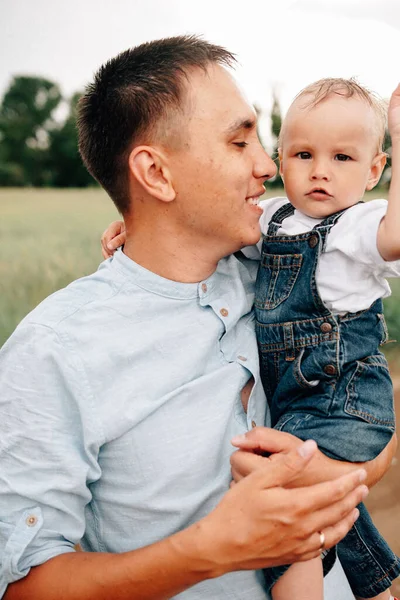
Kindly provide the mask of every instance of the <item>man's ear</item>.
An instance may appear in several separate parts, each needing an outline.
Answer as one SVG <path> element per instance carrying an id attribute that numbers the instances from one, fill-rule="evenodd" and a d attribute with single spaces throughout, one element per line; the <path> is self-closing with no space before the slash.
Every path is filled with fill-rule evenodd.
<path id="1" fill-rule="evenodd" d="M 279 166 L 279 173 L 283 182 L 283 157 L 282 148 L 280 147 L 278 148 Z"/>
<path id="2" fill-rule="evenodd" d="M 366 189 L 368 191 L 372 189 L 376 186 L 380 179 L 387 159 L 387 153 L 381 152 L 375 156 L 372 162 L 369 175 L 367 184 Z"/>
<path id="3" fill-rule="evenodd" d="M 130 153 L 128 162 L 130 171 L 133 176 L 148 194 L 162 201 L 167 202 L 173 201 L 176 197 L 176 193 L 173 186 L 171 173 L 165 155 L 158 149 L 151 146 L 143 146 L 136 146 Z"/>

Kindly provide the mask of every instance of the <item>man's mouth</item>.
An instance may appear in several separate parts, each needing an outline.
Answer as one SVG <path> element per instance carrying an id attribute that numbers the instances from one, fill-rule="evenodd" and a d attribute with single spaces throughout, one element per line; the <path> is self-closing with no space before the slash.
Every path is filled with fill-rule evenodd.
<path id="1" fill-rule="evenodd" d="M 246 198 L 246 202 L 251 205 L 256 206 L 258 206 L 259 203 L 263 194 L 264 194 L 264 189 L 263 191 L 256 195 L 252 196 Z"/>

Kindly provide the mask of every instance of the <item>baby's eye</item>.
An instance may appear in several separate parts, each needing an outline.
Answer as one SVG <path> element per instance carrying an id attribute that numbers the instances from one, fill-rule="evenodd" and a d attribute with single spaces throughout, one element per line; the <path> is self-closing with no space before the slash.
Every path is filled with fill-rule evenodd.
<path id="1" fill-rule="evenodd" d="M 304 151 L 296 154 L 300 159 L 305 160 L 309 159 L 311 158 L 311 154 L 308 152 L 304 152 Z"/>
<path id="2" fill-rule="evenodd" d="M 340 153 L 335 155 L 335 160 L 341 161 L 345 162 L 346 161 L 352 160 L 350 156 Z"/>
<path id="3" fill-rule="evenodd" d="M 244 142 L 234 142 L 234 145 L 238 146 L 236 147 L 244 148 L 249 145 L 247 144 L 249 143 L 242 141 Z"/>

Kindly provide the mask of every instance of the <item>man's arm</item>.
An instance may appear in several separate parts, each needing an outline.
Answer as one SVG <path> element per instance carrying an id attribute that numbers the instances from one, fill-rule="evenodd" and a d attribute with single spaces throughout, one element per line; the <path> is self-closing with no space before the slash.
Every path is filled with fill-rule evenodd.
<path id="1" fill-rule="evenodd" d="M 25 578 L 10 585 L 5 595 L 5 600 L 110 600 L 129 600 L 134 597 L 144 600 L 163 600 L 179 593 L 203 580 L 216 577 L 235 570 L 253 569 L 310 559 L 320 554 L 320 531 L 324 530 L 326 547 L 333 546 L 346 534 L 358 516 L 356 505 L 367 495 L 367 487 L 358 484 L 366 477 L 362 469 L 335 480 L 304 488 L 288 489 L 284 487 L 304 470 L 315 452 L 315 443 L 306 442 L 245 478 L 227 493 L 214 511 L 193 526 L 153 545 L 124 554 L 78 553 L 61 555 L 33 568 Z"/>
<path id="2" fill-rule="evenodd" d="M 242 436 L 238 436 L 231 442 L 240 450 L 232 455 L 231 460 L 233 478 L 236 482 L 263 465 L 265 461 L 274 461 L 281 453 L 285 454 L 295 448 L 302 443 L 298 438 L 288 433 L 264 427 L 257 427 Z M 381 453 L 374 460 L 363 463 L 353 463 L 334 460 L 324 455 L 321 451 L 317 451 L 305 470 L 296 478 L 292 481 L 291 485 L 311 485 L 338 477 L 362 467 L 366 470 L 367 474 L 366 484 L 371 487 L 381 479 L 389 468 L 397 447 L 397 437 L 395 433 L 390 442 Z M 267 459 L 265 453 L 272 454 Z"/>

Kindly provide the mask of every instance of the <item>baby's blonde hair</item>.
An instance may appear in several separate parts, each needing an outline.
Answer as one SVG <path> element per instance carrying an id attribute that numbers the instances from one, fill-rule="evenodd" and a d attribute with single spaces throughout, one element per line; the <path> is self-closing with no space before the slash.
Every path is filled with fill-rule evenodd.
<path id="1" fill-rule="evenodd" d="M 311 96 L 310 102 L 305 107 L 313 108 L 330 96 L 334 94 L 348 98 L 355 96 L 366 102 L 373 110 L 376 116 L 377 142 L 378 140 L 377 148 L 378 152 L 382 152 L 387 123 L 387 105 L 379 96 L 362 86 L 353 78 L 348 79 L 340 78 L 323 78 L 307 86 L 298 93 L 292 102 L 291 106 L 299 99 L 307 96 Z M 279 148 L 282 146 L 284 129 L 284 120 L 283 122 L 278 141 Z"/>

